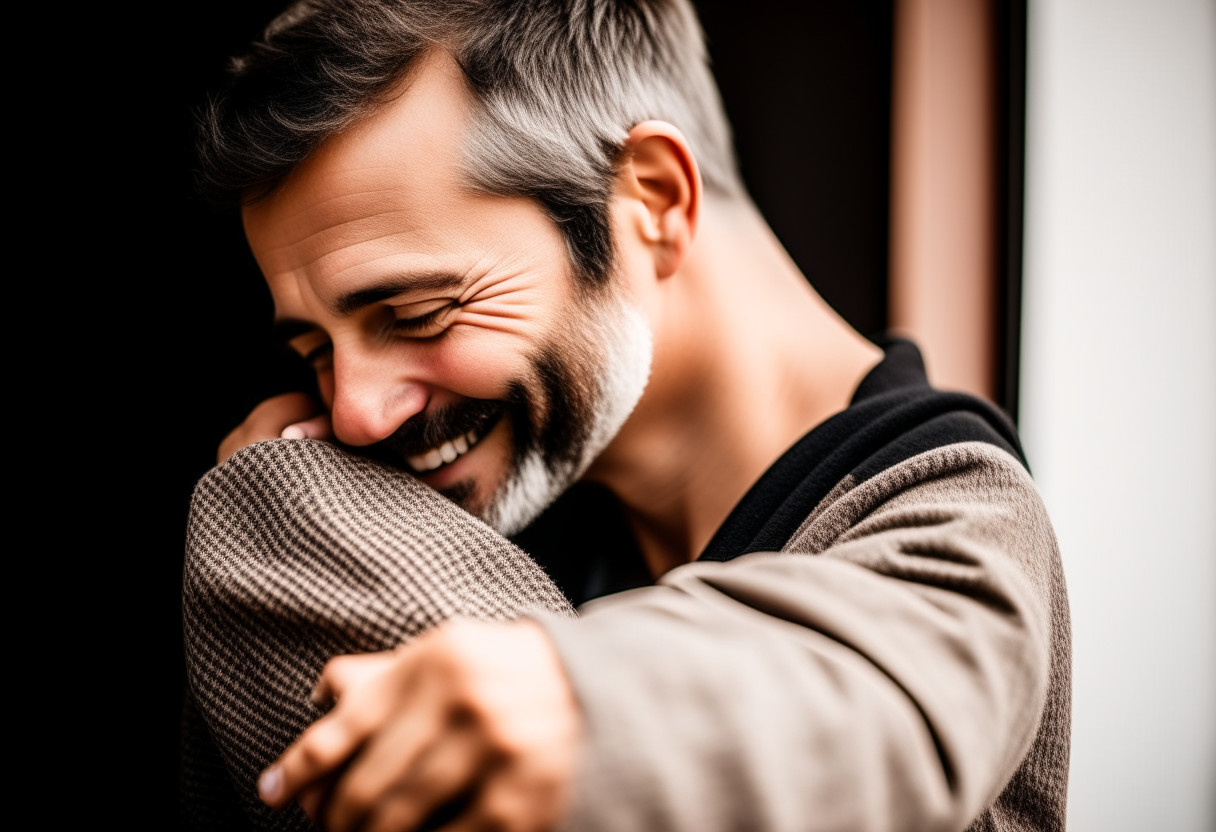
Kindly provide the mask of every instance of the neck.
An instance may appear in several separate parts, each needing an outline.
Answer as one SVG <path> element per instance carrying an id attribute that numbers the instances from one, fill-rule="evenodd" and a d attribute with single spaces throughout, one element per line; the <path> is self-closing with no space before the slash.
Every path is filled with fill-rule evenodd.
<path id="1" fill-rule="evenodd" d="M 883 352 L 856 333 L 817 295 L 750 202 L 706 202 L 696 241 L 680 271 L 660 282 L 655 307 L 655 357 L 649 387 L 628 421 L 586 476 L 605 485 L 620 499 L 653 575 L 695 559 L 744 494 L 793 443 L 826 418 L 846 407 L 863 376 L 880 360 Z"/>

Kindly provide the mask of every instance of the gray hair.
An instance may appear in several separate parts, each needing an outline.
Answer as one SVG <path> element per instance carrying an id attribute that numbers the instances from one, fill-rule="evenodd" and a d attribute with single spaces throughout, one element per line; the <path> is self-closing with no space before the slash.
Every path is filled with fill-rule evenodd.
<path id="1" fill-rule="evenodd" d="M 707 191 L 730 197 L 742 195 L 728 124 L 709 67 L 701 28 L 688 0 L 299 0 L 277 17 L 245 56 L 232 60 L 230 81 L 200 114 L 197 180 L 201 191 L 217 204 L 250 203 L 270 193 L 321 143 L 381 106 L 419 58 L 431 48 L 446 48 L 461 68 L 474 96 L 473 122 L 464 149 L 468 186 L 488 194 L 530 197 L 538 202 L 562 230 L 576 275 L 592 286 L 605 283 L 614 257 L 607 207 L 629 129 L 644 120 L 668 120 L 683 132 L 698 162 Z"/>

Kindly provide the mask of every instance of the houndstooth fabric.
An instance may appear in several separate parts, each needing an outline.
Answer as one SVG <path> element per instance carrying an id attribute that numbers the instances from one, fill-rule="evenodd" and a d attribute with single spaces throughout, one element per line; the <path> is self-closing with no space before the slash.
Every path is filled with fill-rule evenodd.
<path id="1" fill-rule="evenodd" d="M 207 474 L 195 488 L 188 527 L 183 602 L 188 689 L 183 718 L 182 825 L 195 828 L 311 829 L 298 806 L 273 814 L 256 799 L 255 777 L 322 713 L 308 699 L 324 662 L 337 654 L 391 649 L 452 616 L 504 621 L 534 610 L 573 618 L 574 611 L 556 585 L 527 555 L 496 532 L 408 474 L 347 453 L 330 444 L 305 440 L 276 440 L 247 447 Z"/>

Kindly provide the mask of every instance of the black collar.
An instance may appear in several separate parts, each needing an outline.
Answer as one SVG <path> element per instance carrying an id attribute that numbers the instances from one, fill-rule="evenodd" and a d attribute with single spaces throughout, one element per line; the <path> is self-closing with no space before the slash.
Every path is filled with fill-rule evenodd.
<path id="1" fill-rule="evenodd" d="M 886 355 L 861 381 L 848 408 L 822 422 L 798 441 L 759 478 L 722 524 L 697 560 L 726 561 L 748 552 L 780 550 L 829 491 L 849 473 L 860 481 L 919 452 L 951 442 L 973 440 L 993 443 L 1022 457 L 1015 430 L 1002 413 L 983 401 L 964 395 L 937 392 L 930 387 L 918 348 L 908 340 L 890 339 L 880 343 Z M 639 547 L 630 532 L 618 501 L 606 488 L 584 483 L 571 488 L 530 526 L 512 539 L 544 567 L 575 605 L 603 595 L 653 583 Z"/>
<path id="2" fill-rule="evenodd" d="M 918 348 L 909 340 L 892 338 L 882 342 L 886 356 L 861 381 L 848 408 L 828 418 L 805 435 L 768 469 L 737 504 L 697 560 L 724 561 L 749 552 L 780 550 L 833 487 L 851 473 L 859 482 L 924 450 L 958 441 L 977 440 L 993 443 L 1022 458 L 1016 432 L 1006 416 L 991 405 L 969 395 L 937 392 L 929 384 Z M 917 429 L 950 414 L 962 414 L 927 431 Z"/>

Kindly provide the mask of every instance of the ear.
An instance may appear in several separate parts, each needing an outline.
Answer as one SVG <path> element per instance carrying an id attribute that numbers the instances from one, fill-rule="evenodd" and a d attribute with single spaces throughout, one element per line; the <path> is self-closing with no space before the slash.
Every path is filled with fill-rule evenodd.
<path id="1" fill-rule="evenodd" d="M 663 121 L 648 121 L 639 124 L 630 131 L 626 145 L 626 160 L 618 175 L 617 190 L 620 197 L 634 201 L 640 209 L 635 216 L 638 233 L 654 254 L 657 275 L 661 278 L 674 274 L 684 262 L 695 235 L 702 195 L 702 186 L 698 167 L 685 139 L 676 127 Z"/>

